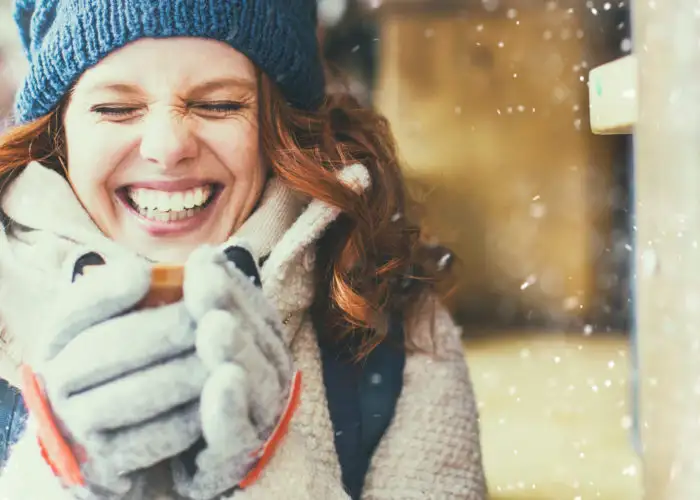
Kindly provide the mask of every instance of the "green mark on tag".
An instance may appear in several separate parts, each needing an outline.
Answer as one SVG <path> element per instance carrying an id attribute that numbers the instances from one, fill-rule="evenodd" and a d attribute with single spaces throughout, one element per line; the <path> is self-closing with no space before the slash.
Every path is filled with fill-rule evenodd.
<path id="1" fill-rule="evenodd" d="M 603 88 L 601 83 L 599 79 L 596 79 L 595 84 L 595 90 L 597 94 L 599 97 L 602 96 Z"/>

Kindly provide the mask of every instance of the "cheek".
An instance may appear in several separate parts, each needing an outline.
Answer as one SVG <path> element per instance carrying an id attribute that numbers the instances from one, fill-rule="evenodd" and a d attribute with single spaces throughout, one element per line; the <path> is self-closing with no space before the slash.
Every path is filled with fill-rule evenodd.
<path id="1" fill-rule="evenodd" d="M 266 169 L 263 163 L 257 126 L 249 125 L 232 130 L 218 141 L 215 146 L 216 154 L 229 172 L 235 182 L 247 184 L 250 189 L 266 176 Z"/>
<path id="2" fill-rule="evenodd" d="M 88 212 L 96 221 L 101 222 L 112 214 L 112 194 L 108 187 L 108 181 L 112 173 L 114 163 L 112 159 L 116 157 L 114 137 L 108 138 L 98 127 L 66 122 L 66 145 L 68 172 L 69 179 L 77 196 Z"/>
<path id="3" fill-rule="evenodd" d="M 104 230 L 108 230 L 114 217 L 114 206 L 112 193 L 107 184 L 108 172 L 102 172 L 95 162 L 84 157 L 69 156 L 70 160 L 68 175 L 74 191 L 79 200 L 93 220 Z"/>

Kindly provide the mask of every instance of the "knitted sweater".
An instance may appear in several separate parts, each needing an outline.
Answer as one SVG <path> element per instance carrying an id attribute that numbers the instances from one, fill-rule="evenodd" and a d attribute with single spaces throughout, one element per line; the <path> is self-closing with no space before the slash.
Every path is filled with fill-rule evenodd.
<path id="1" fill-rule="evenodd" d="M 316 241 L 338 214 L 338 210 L 316 199 L 306 203 L 275 179 L 271 180 L 259 207 L 234 236 L 250 242 L 257 257 L 269 255 L 260 271 L 265 295 L 286 320 L 285 339 L 304 378 L 300 407 L 292 420 L 290 431 L 257 482 L 232 496 L 237 500 L 284 498 L 292 500 L 348 500 L 343 487 L 323 380 L 319 346 L 308 309 L 314 297 L 313 276 Z M 362 499 L 447 499 L 485 500 L 486 489 L 482 466 L 476 405 L 462 349 L 460 332 L 442 306 L 430 299 L 405 322 L 406 335 L 422 349 L 406 356 L 402 394 L 397 402 L 394 418 L 375 450 L 365 482 Z M 31 306 L 41 300 L 49 300 L 78 254 L 94 250 L 108 257 L 128 251 L 99 232 L 63 177 L 33 162 L 12 182 L 1 201 L 5 214 L 32 231 L 0 232 L 0 316 L 3 321 L 4 352 L 0 360 L 0 377 L 17 384 L 16 368 L 21 361 L 32 361 L 31 336 L 39 324 Z M 30 417 L 26 433 L 13 449 L 0 479 L 0 498 L 11 500 L 71 500 L 41 457 L 34 432 L 34 422 Z M 154 468 L 150 474 L 149 491 L 133 499 L 175 500 L 165 469 Z M 342 178 L 362 190 L 370 182 L 363 166 L 355 164 L 341 172 Z"/>

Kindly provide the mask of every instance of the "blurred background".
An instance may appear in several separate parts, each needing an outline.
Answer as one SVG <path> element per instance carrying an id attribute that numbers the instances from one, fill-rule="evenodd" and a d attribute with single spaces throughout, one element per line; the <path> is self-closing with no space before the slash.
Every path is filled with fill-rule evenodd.
<path id="1" fill-rule="evenodd" d="M 346 85 L 361 101 L 388 116 L 397 137 L 412 195 L 426 206 L 422 222 L 433 242 L 450 247 L 458 257 L 459 291 L 452 299 L 452 310 L 465 332 L 465 349 L 479 401 L 487 478 L 494 499 L 598 499 L 633 500 L 641 498 L 640 468 L 635 450 L 635 365 L 630 283 L 632 261 L 630 143 L 625 136 L 594 136 L 588 121 L 588 70 L 631 51 L 628 1 L 574 0 L 318 0 L 324 53 L 345 78 L 330 85 Z M 8 118 L 17 81 L 25 65 L 12 25 L 11 0 L 0 0 L 0 111 Z"/>
<path id="2" fill-rule="evenodd" d="M 632 234 L 631 141 L 627 136 L 598 136 L 591 133 L 588 112 L 588 73 L 592 68 L 631 52 L 628 2 L 553 0 L 321 0 L 325 53 L 347 76 L 347 85 L 361 99 L 389 117 L 399 145 L 413 196 L 425 204 L 423 224 L 436 244 L 449 246 L 457 254 L 460 288 L 450 304 L 465 333 L 465 349 L 480 406 L 486 470 L 492 496 L 497 499 L 599 499 L 632 500 L 642 498 L 641 469 L 637 454 L 634 339 L 631 304 Z"/>

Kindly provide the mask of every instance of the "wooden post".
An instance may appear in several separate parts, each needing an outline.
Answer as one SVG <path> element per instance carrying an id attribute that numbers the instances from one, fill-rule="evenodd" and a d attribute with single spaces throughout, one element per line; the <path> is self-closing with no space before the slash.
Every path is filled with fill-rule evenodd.
<path id="1" fill-rule="evenodd" d="M 637 318 L 640 364 L 640 420 L 644 468 L 645 499 L 684 500 L 700 498 L 700 333 L 700 107 L 700 21 L 695 0 L 670 0 L 633 2 L 633 26 L 638 67 L 639 108 L 635 132 L 637 306 Z"/>

